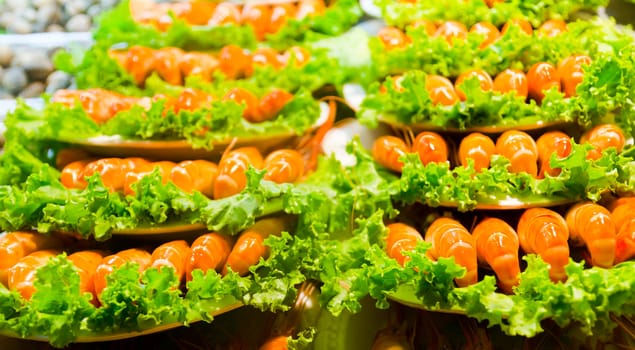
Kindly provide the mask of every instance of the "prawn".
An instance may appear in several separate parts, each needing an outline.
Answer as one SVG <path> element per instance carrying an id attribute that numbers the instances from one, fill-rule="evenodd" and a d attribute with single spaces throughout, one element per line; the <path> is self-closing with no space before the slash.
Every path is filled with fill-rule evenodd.
<path id="1" fill-rule="evenodd" d="M 278 236 L 288 228 L 288 221 L 283 217 L 274 217 L 265 219 L 258 221 L 250 228 L 241 233 L 227 258 L 222 271 L 224 276 L 230 268 L 242 276 L 246 275 L 249 271 L 250 267 L 257 264 L 261 258 L 266 259 L 269 254 L 269 248 L 264 244 L 264 240 L 271 235 Z"/>
<path id="2" fill-rule="evenodd" d="M 261 98 L 258 104 L 258 109 L 259 113 L 256 115 L 260 117 L 249 121 L 253 122 L 260 122 L 269 120 L 273 119 L 279 115 L 284 106 L 288 103 L 293 99 L 293 95 L 285 90 L 279 89 L 273 89 L 270 91 Z"/>
<path id="3" fill-rule="evenodd" d="M 265 341 L 258 349 L 261 350 L 287 350 L 288 348 L 288 342 L 289 336 L 285 335 L 279 335 L 270 338 Z"/>
<path id="4" fill-rule="evenodd" d="M 159 269 L 165 266 L 171 267 L 174 271 L 175 275 L 179 281 L 183 281 L 185 274 L 185 265 L 191 253 L 191 249 L 188 243 L 183 240 L 175 240 L 163 244 L 154 249 L 151 255 L 151 259 L 149 267 L 154 267 Z"/>
<path id="5" fill-rule="evenodd" d="M 186 53 L 182 50 L 175 47 L 167 47 L 154 51 L 154 61 L 155 59 L 154 69 L 159 75 L 164 80 L 168 83 L 174 85 L 183 85 L 183 77 L 181 73 L 180 66 L 181 57 Z"/>
<path id="6" fill-rule="evenodd" d="M 395 172 L 401 172 L 404 165 L 400 158 L 409 152 L 409 149 L 405 142 L 400 138 L 393 136 L 385 135 L 379 137 L 374 141 L 372 149 L 372 156 L 379 164 Z"/>
<path id="7" fill-rule="evenodd" d="M 135 171 L 131 171 L 126 173 L 124 179 L 124 183 L 123 187 L 125 195 L 133 195 L 136 193 L 132 188 L 132 184 L 136 183 L 146 176 L 152 173 L 153 169 L 158 169 L 162 179 L 162 183 L 166 184 L 169 180 L 170 174 L 172 170 L 176 165 L 176 163 L 169 161 L 161 161 L 157 162 L 153 162 L 147 166 L 141 166 L 136 168 Z"/>
<path id="8" fill-rule="evenodd" d="M 616 242 L 615 264 L 625 261 L 635 256 L 635 197 L 624 197 L 618 199 L 611 204 L 611 215 L 617 229 Z"/>
<path id="9" fill-rule="evenodd" d="M 602 152 L 610 147 L 614 147 L 617 152 L 621 152 L 626 142 L 626 139 L 621 128 L 614 124 L 600 124 L 585 132 L 580 139 L 580 143 L 583 144 L 587 143 L 593 146 L 593 148 L 587 155 L 587 159 L 596 160 L 602 156 Z"/>
<path id="10" fill-rule="evenodd" d="M 474 284 L 478 281 L 477 253 L 474 239 L 467 229 L 456 220 L 442 217 L 437 219 L 430 225 L 425 234 L 425 241 L 431 243 L 431 247 L 426 254 L 435 261 L 440 257 L 454 257 L 456 263 L 466 269 L 465 275 L 455 280 L 458 286 L 462 287 Z"/>
<path id="11" fill-rule="evenodd" d="M 0 235 L 0 283 L 7 285 L 7 270 L 16 264 L 22 258 L 38 250 L 55 249 L 62 247 L 62 241 L 56 237 L 37 233 L 16 231 L 4 233 Z"/>
<path id="12" fill-rule="evenodd" d="M 388 232 L 386 240 L 386 251 L 388 256 L 394 259 L 403 267 L 410 258 L 402 253 L 410 251 L 415 249 L 416 245 L 424 240 L 420 233 L 414 227 L 401 223 L 392 223 L 387 226 Z"/>
<path id="13" fill-rule="evenodd" d="M 597 204 L 589 202 L 583 202 L 575 205 L 568 210 L 565 217 L 566 222 L 569 228 L 571 241 L 572 245 L 586 245 L 590 254 L 593 265 L 607 268 L 612 266 L 615 260 L 616 242 L 616 227 L 609 211 L 605 208 Z"/>
<path id="14" fill-rule="evenodd" d="M 185 265 L 185 272 L 187 281 L 192 280 L 192 271 L 196 269 L 201 269 L 204 273 L 210 270 L 214 270 L 219 271 L 226 261 L 232 247 L 232 237 L 213 232 L 199 236 L 192 244 L 190 254 Z"/>
<path id="15" fill-rule="evenodd" d="M 512 293 L 512 287 L 518 285 L 519 281 L 520 269 L 518 252 L 519 250 L 519 239 L 517 234 L 511 226 L 501 219 L 495 218 L 486 218 L 474 227 L 472 234 L 476 243 L 478 261 L 490 266 L 494 271 L 497 277 L 499 287 L 506 293 Z"/>
<path id="16" fill-rule="evenodd" d="M 458 150 L 459 160 L 462 166 L 467 167 L 468 165 L 468 159 L 472 159 L 474 163 L 474 167 L 475 171 L 479 172 L 483 169 L 489 168 L 491 156 L 496 152 L 495 144 L 491 138 L 483 134 L 476 132 L 474 132 L 462 139 Z"/>
<path id="17" fill-rule="evenodd" d="M 432 162 L 439 163 L 446 162 L 448 159 L 448 148 L 444 139 L 438 134 L 434 132 L 425 131 L 420 133 L 416 136 L 412 147 L 412 151 L 417 153 L 423 165 L 426 165 Z"/>
<path id="18" fill-rule="evenodd" d="M 561 215 L 549 209 L 543 208 L 531 208 L 522 213 L 517 226 L 517 231 L 521 249 L 526 253 L 539 255 L 550 266 L 549 273 L 551 280 L 555 282 L 560 281 L 564 281 L 566 277 L 565 267 L 568 263 L 570 254 L 568 242 L 569 236 L 569 229 L 565 220 Z"/>
<path id="19" fill-rule="evenodd" d="M 305 162 L 300 152 L 290 149 L 281 149 L 270 153 L 264 160 L 264 168 L 266 172 L 263 179 L 276 182 L 277 183 L 292 183 L 300 179 L 303 175 L 305 171 Z"/>
<path id="20" fill-rule="evenodd" d="M 218 165 L 218 175 L 214 184 L 213 199 L 225 198 L 238 193 L 244 189 L 247 181 L 246 172 L 251 165 L 257 169 L 263 169 L 264 161 L 260 152 L 256 147 L 243 147 L 231 151 L 222 157 Z"/>
<path id="21" fill-rule="evenodd" d="M 508 130 L 499 136 L 496 142 L 496 152 L 510 161 L 509 172 L 516 173 L 525 172 L 535 177 L 537 176 L 538 172 L 537 168 L 538 154 L 538 149 L 536 144 L 532 137 L 523 131 L 515 130 Z"/>
<path id="22" fill-rule="evenodd" d="M 60 180 L 63 186 L 67 188 L 73 188 L 82 189 L 86 188 L 87 184 L 84 174 L 84 170 L 89 163 L 93 161 L 87 159 L 85 160 L 77 160 L 70 163 L 65 166 L 61 171 Z"/>
<path id="23" fill-rule="evenodd" d="M 555 169 L 551 168 L 550 163 L 551 155 L 555 153 L 558 158 L 561 159 L 565 158 L 570 155 L 572 150 L 571 137 L 560 131 L 550 131 L 542 135 L 536 140 L 536 144 L 538 151 L 538 158 L 540 166 L 538 177 L 543 179 L 545 175 L 554 176 L 558 176 L 562 170 L 558 168 Z"/>
<path id="24" fill-rule="evenodd" d="M 190 193 L 195 190 L 200 192 L 208 197 L 212 197 L 214 194 L 214 184 L 219 172 L 218 166 L 214 163 L 206 160 L 187 160 L 179 163 L 170 170 L 168 179 L 185 192 Z"/>
<path id="25" fill-rule="evenodd" d="M 103 251 L 93 250 L 84 250 L 73 253 L 66 258 L 75 266 L 75 267 L 79 274 L 80 286 L 80 293 L 90 293 L 92 296 L 91 302 L 95 305 L 97 305 L 97 296 L 95 292 L 94 277 L 98 265 L 99 265 L 105 254 Z"/>
<path id="26" fill-rule="evenodd" d="M 127 263 L 134 263 L 138 264 L 138 270 L 140 273 L 144 271 L 150 263 L 151 259 L 151 255 L 148 251 L 141 249 L 131 248 L 103 258 L 95 270 L 95 273 L 93 278 L 95 294 L 99 297 L 104 289 L 107 287 L 107 276 L 113 272 L 115 268 L 119 267 Z"/>
<path id="27" fill-rule="evenodd" d="M 19 292 L 25 300 L 30 300 L 35 291 L 34 283 L 36 276 L 37 269 L 45 265 L 52 258 L 56 256 L 60 253 L 58 250 L 46 249 L 48 250 L 38 250 L 22 258 L 14 265 L 8 269 L 7 275 L 8 285 L 9 289 L 15 290 Z"/>

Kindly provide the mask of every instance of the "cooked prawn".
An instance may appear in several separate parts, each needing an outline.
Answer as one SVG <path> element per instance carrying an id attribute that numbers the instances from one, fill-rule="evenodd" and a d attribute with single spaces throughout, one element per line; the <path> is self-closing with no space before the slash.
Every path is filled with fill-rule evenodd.
<path id="1" fill-rule="evenodd" d="M 570 232 L 571 242 L 575 245 L 586 245 L 591 257 L 592 265 L 608 268 L 612 266 L 615 258 L 616 244 L 616 226 L 612 219 L 609 211 L 605 208 L 597 204 L 589 202 L 583 202 L 575 205 L 569 209 L 565 217 Z"/>

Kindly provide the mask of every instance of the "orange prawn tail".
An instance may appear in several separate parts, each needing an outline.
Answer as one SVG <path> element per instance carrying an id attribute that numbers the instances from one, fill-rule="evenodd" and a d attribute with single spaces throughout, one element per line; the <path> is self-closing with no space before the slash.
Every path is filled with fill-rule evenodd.
<path id="1" fill-rule="evenodd" d="M 292 183 L 300 179 L 304 175 L 305 169 L 305 162 L 300 152 L 290 149 L 281 149 L 271 153 L 264 159 L 264 168 L 266 171 L 264 179 L 276 182 L 277 183 Z"/>
<path id="2" fill-rule="evenodd" d="M 520 218 L 517 227 L 517 231 L 521 248 L 526 253 L 539 255 L 550 267 L 549 274 L 552 281 L 564 281 L 566 277 L 565 267 L 569 261 L 570 254 L 568 242 L 569 236 L 569 230 L 565 220 L 561 215 L 549 209 L 543 208 L 533 208 L 525 211 Z"/>
<path id="3" fill-rule="evenodd" d="M 589 202 L 585 202 L 577 204 L 570 208 L 565 217 L 570 233 L 571 239 L 575 245 L 585 244 L 591 256 L 592 265 L 607 268 L 612 266 L 615 260 L 616 240 L 616 228 L 609 211 L 605 208 L 597 204 Z"/>
<path id="4" fill-rule="evenodd" d="M 516 173 L 525 172 L 535 177 L 538 175 L 538 149 L 536 144 L 532 137 L 523 131 L 515 130 L 508 130 L 499 136 L 496 142 L 496 149 L 497 153 L 508 159 L 510 162 L 509 172 Z"/>
<path id="5" fill-rule="evenodd" d="M 35 281 L 37 269 L 43 266 L 52 258 L 61 253 L 57 250 L 49 250 L 40 250 L 32 253 L 22 258 L 8 270 L 8 285 L 9 289 L 18 291 L 25 300 L 30 300 L 35 291 L 34 281 Z"/>
<path id="6" fill-rule="evenodd" d="M 7 287 L 7 274 L 9 269 L 16 264 L 19 260 L 32 253 L 39 250 L 61 248 L 62 243 L 58 238 L 37 233 L 16 231 L 5 233 L 0 235 L 0 282 Z"/>
<path id="7" fill-rule="evenodd" d="M 107 276 L 113 272 L 115 268 L 119 267 L 129 262 L 138 264 L 138 268 L 139 272 L 143 272 L 147 267 L 149 265 L 151 256 L 150 253 L 142 249 L 131 248 L 103 258 L 97 267 L 93 279 L 95 293 L 99 298 L 102 292 L 107 286 Z"/>
<path id="8" fill-rule="evenodd" d="M 185 266 L 186 278 L 189 282 L 192 278 L 192 272 L 196 269 L 200 269 L 205 273 L 209 270 L 219 270 L 224 264 L 231 251 L 232 243 L 231 237 L 217 233 L 209 233 L 198 237 L 191 245 L 191 251 Z"/>
<path id="9" fill-rule="evenodd" d="M 80 293 L 90 293 L 92 297 L 91 301 L 94 305 L 98 305 L 97 296 L 95 292 L 94 281 L 94 277 L 97 267 L 100 263 L 105 255 L 104 252 L 95 250 L 87 250 L 76 252 L 68 256 L 68 260 L 73 264 L 79 273 L 80 283 Z"/>
<path id="10" fill-rule="evenodd" d="M 404 165 L 400 158 L 405 154 L 409 153 L 409 149 L 405 142 L 400 138 L 388 135 L 384 135 L 376 139 L 372 148 L 372 155 L 375 160 L 376 161 L 383 166 L 395 172 L 401 172 Z"/>
<path id="11" fill-rule="evenodd" d="M 440 163 L 448 161 L 449 156 L 447 143 L 442 136 L 434 132 L 425 131 L 418 134 L 413 142 L 412 151 L 417 153 L 423 165 L 426 165 L 430 163 Z"/>
<path id="12" fill-rule="evenodd" d="M 287 350 L 288 348 L 288 336 L 284 335 L 280 335 L 271 338 L 265 341 L 259 348 L 259 350 Z"/>
<path id="13" fill-rule="evenodd" d="M 387 226 L 388 232 L 386 240 L 386 251 L 389 257 L 393 258 L 403 267 L 410 258 L 402 253 L 414 250 L 419 241 L 423 241 L 423 238 L 419 232 L 414 228 L 408 225 L 401 223 L 394 223 Z"/>
<path id="14" fill-rule="evenodd" d="M 472 234 L 476 243 L 478 260 L 483 262 L 490 266 L 494 271 L 498 279 L 499 287 L 506 293 L 512 293 L 512 287 L 518 285 L 519 281 L 520 269 L 518 253 L 519 247 L 519 243 L 518 236 L 514 229 L 504 221 L 496 218 L 486 218 L 477 225 L 473 230 Z"/>
<path id="15" fill-rule="evenodd" d="M 586 143 L 591 144 L 594 148 L 587 153 L 587 158 L 594 160 L 598 159 L 602 156 L 602 152 L 610 147 L 614 147 L 617 152 L 621 152 L 626 142 L 626 139 L 621 128 L 614 124 L 601 124 L 594 127 L 583 134 L 580 140 L 581 144 Z"/>
<path id="16" fill-rule="evenodd" d="M 472 159 L 474 163 L 474 167 L 475 171 L 479 172 L 483 169 L 489 168 L 491 156 L 496 153 L 496 148 L 493 140 L 489 137 L 483 134 L 474 132 L 463 138 L 459 146 L 459 160 L 462 166 L 467 167 L 468 163 L 468 159 Z"/>
<path id="17" fill-rule="evenodd" d="M 165 266 L 167 266 L 173 269 L 176 277 L 180 281 L 184 280 L 185 272 L 185 267 L 188 259 L 191 253 L 191 249 L 188 243 L 184 240 L 177 240 L 165 243 L 156 248 L 152 253 L 151 258 L 150 267 L 154 267 L 160 269 Z"/>
<path id="18" fill-rule="evenodd" d="M 446 218 L 437 218 L 430 226 L 425 234 L 425 240 L 432 244 L 432 248 L 428 251 L 431 258 L 435 260 L 441 257 L 454 257 L 456 263 L 466 269 L 464 277 L 456 278 L 455 281 L 459 287 L 462 287 L 477 283 L 478 279 L 477 253 L 474 239 L 464 226 L 454 219 Z"/>
<path id="19" fill-rule="evenodd" d="M 629 221 L 623 224 L 620 228 L 617 234 L 616 239 L 615 264 L 628 260 L 635 257 L 635 217 Z"/>
<path id="20" fill-rule="evenodd" d="M 558 158 L 565 158 L 571 153 L 572 149 L 571 138 L 566 134 L 560 131 L 551 131 L 542 135 L 537 139 L 536 143 L 538 150 L 540 168 L 538 177 L 543 179 L 545 175 L 554 176 L 560 175 L 561 170 L 560 168 L 552 169 L 550 163 L 551 155 L 555 153 Z"/>
<path id="21" fill-rule="evenodd" d="M 214 184 L 214 199 L 218 199 L 228 197 L 236 194 L 243 190 L 246 186 L 247 181 L 246 172 L 250 165 L 257 169 L 262 169 L 264 161 L 260 152 L 256 147 L 242 147 L 228 152 L 220 161 L 218 167 L 218 175 Z"/>

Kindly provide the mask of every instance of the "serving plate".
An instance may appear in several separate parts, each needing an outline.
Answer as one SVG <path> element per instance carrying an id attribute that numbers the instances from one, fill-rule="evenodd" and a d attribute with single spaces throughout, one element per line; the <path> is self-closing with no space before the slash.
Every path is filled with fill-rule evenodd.
<path id="1" fill-rule="evenodd" d="M 548 197 L 542 196 L 528 196 L 524 198 L 517 197 L 506 195 L 502 196 L 498 195 L 491 195 L 487 197 L 479 197 L 475 209 L 480 210 L 516 210 L 540 207 L 552 207 L 574 203 L 580 199 L 577 198 L 569 198 L 557 196 Z M 457 202 L 441 201 L 438 206 L 445 207 L 450 207 L 455 208 L 459 206 Z"/>
<path id="2" fill-rule="evenodd" d="M 396 291 L 388 295 L 388 299 L 406 306 L 418 309 L 429 311 L 452 314 L 464 315 L 467 313 L 461 309 L 453 309 L 433 308 L 425 307 L 420 299 L 416 295 L 415 291 L 413 287 L 409 285 L 400 285 Z"/>

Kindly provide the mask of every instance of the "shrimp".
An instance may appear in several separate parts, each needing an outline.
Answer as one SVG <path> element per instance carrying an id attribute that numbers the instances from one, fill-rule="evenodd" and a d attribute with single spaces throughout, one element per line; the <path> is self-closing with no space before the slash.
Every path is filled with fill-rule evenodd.
<path id="1" fill-rule="evenodd" d="M 400 29 L 396 27 L 386 26 L 379 30 L 377 36 L 383 45 L 386 50 L 391 50 L 404 47 L 408 45 L 412 40 Z"/>
<path id="2" fill-rule="evenodd" d="M 125 175 L 130 171 L 134 171 L 138 168 L 141 169 L 148 168 L 150 163 L 146 160 L 141 158 L 129 158 L 125 159 L 119 158 L 103 158 L 87 163 L 83 173 L 84 177 L 89 177 L 96 173 L 98 173 L 105 187 L 109 189 L 112 192 L 123 190 L 124 186 Z"/>
<path id="3" fill-rule="evenodd" d="M 208 197 L 212 197 L 214 193 L 214 184 L 219 172 L 218 167 L 215 163 L 205 160 L 190 160 L 186 161 L 182 161 L 172 168 L 169 174 L 169 179 L 178 187 L 184 191 L 190 193 L 195 190 L 200 192 Z"/>
<path id="4" fill-rule="evenodd" d="M 371 350 L 408 350 L 413 349 L 411 344 L 406 335 L 391 329 L 384 329 L 377 332 L 373 341 L 372 345 Z"/>
<path id="5" fill-rule="evenodd" d="M 408 225 L 401 223 L 394 223 L 387 226 L 388 232 L 386 240 L 386 251 L 388 256 L 394 259 L 403 267 L 410 258 L 402 253 L 410 251 L 415 249 L 416 245 L 424 240 L 420 233 L 414 228 Z"/>
<path id="6" fill-rule="evenodd" d="M 298 4 L 298 8 L 296 14 L 296 19 L 304 19 L 305 17 L 309 17 L 321 15 L 326 11 L 326 5 L 324 0 L 299 0 Z"/>
<path id="7" fill-rule="evenodd" d="M 614 147 L 617 152 L 621 152 L 626 143 L 626 139 L 621 128 L 614 124 L 601 124 L 594 127 L 583 134 L 580 140 L 581 145 L 587 143 L 593 146 L 593 148 L 587 155 L 587 159 L 596 160 L 602 156 L 602 152 L 610 147 Z"/>
<path id="8" fill-rule="evenodd" d="M 493 269 L 497 277 L 499 287 L 506 293 L 512 293 L 512 287 L 518 285 L 519 281 L 520 269 L 518 252 L 519 250 L 519 239 L 517 234 L 511 226 L 501 219 L 495 218 L 487 218 L 483 220 L 473 229 L 472 234 L 476 243 L 478 261 L 488 265 Z"/>
<path id="9" fill-rule="evenodd" d="M 577 204 L 570 208 L 566 214 L 565 219 L 569 228 L 571 241 L 573 245 L 586 245 L 589 251 L 593 265 L 607 268 L 612 266 L 615 258 L 616 242 L 616 226 L 612 219 L 609 211 L 605 208 L 597 204 L 589 202 L 583 202 Z"/>
<path id="10" fill-rule="evenodd" d="M 136 167 L 134 171 L 126 172 L 124 179 L 124 185 L 123 189 L 125 195 L 134 195 L 135 191 L 133 190 L 132 185 L 136 183 L 146 176 L 152 173 L 154 169 L 158 169 L 162 179 L 162 183 L 166 184 L 169 180 L 170 174 L 172 170 L 176 165 L 176 163 L 169 161 L 160 161 L 151 163 L 146 166 L 140 166 Z"/>
<path id="11" fill-rule="evenodd" d="M 458 150 L 459 160 L 462 166 L 467 167 L 468 165 L 468 159 L 472 159 L 474 163 L 474 167 L 475 171 L 479 172 L 483 169 L 489 168 L 491 156 L 497 151 L 494 143 L 490 137 L 480 133 L 474 132 L 462 139 Z"/>
<path id="12" fill-rule="evenodd" d="M 568 242 L 569 236 L 569 229 L 565 220 L 561 215 L 549 209 L 543 208 L 532 208 L 525 211 L 520 218 L 517 227 L 517 231 L 521 249 L 526 253 L 539 255 L 543 260 L 549 264 L 549 274 L 552 281 L 564 281 L 566 278 L 565 266 L 568 264 L 570 255 Z"/>
<path id="13" fill-rule="evenodd" d="M 154 51 L 154 57 L 155 61 L 154 70 L 158 73 L 160 77 L 168 83 L 174 85 L 183 85 L 183 77 L 181 73 L 180 64 L 181 57 L 186 53 L 181 49 L 174 47 L 167 47 Z"/>
<path id="14" fill-rule="evenodd" d="M 105 254 L 103 251 L 93 250 L 85 250 L 83 251 L 79 251 L 72 254 L 67 257 L 69 261 L 73 264 L 79 273 L 80 287 L 80 293 L 90 293 L 92 296 L 91 302 L 97 306 L 97 296 L 95 292 L 94 281 L 94 277 L 98 265 L 99 265 Z"/>
<path id="15" fill-rule="evenodd" d="M 219 62 L 219 70 L 229 79 L 236 79 L 246 75 L 249 69 L 251 69 L 251 56 L 248 51 L 236 45 L 231 44 L 223 47 L 220 51 L 218 56 Z M 221 3 L 218 7 L 222 7 L 226 3 Z"/>
<path id="16" fill-rule="evenodd" d="M 426 165 L 432 162 L 439 163 L 446 162 L 448 159 L 448 149 L 445 140 L 438 134 L 434 132 L 424 131 L 417 135 L 413 144 L 412 151 L 417 153 L 423 165 Z"/>
<path id="17" fill-rule="evenodd" d="M 474 239 L 467 229 L 456 220 L 442 217 L 437 219 L 430 225 L 425 234 L 425 241 L 432 244 L 431 249 L 427 252 L 429 257 L 436 261 L 440 257 L 454 257 L 456 263 L 466 269 L 466 275 L 455 280 L 458 286 L 462 287 L 474 284 L 478 281 L 477 253 Z"/>
<path id="18" fill-rule="evenodd" d="M 60 180 L 63 186 L 70 189 L 74 188 L 81 189 L 86 188 L 87 184 L 85 179 L 84 170 L 89 163 L 93 161 L 87 159 L 85 160 L 80 160 L 74 161 L 66 165 L 61 171 Z"/>
<path id="19" fill-rule="evenodd" d="M 538 149 L 536 144 L 532 137 L 523 131 L 515 130 L 508 130 L 499 136 L 496 142 L 496 152 L 510 161 L 509 172 L 516 173 L 525 172 L 535 177 L 537 176 L 538 172 L 537 164 L 538 158 Z"/>
<path id="20" fill-rule="evenodd" d="M 537 178 L 544 178 L 545 175 L 554 176 L 558 176 L 562 172 L 560 168 L 552 169 L 550 163 L 551 155 L 555 153 L 559 159 L 565 158 L 570 155 L 572 150 L 571 137 L 560 131 L 551 131 L 542 135 L 537 139 L 536 144 L 538 151 L 538 158 L 540 166 L 540 170 Z"/>
<path id="21" fill-rule="evenodd" d="M 0 234 L 0 283 L 7 285 L 7 270 L 17 263 L 22 258 L 38 250 L 53 249 L 61 248 L 62 244 L 61 240 L 56 237 L 37 233 L 16 231 Z"/>
<path id="22" fill-rule="evenodd" d="M 255 50 L 251 55 L 251 64 L 247 68 L 245 74 L 248 78 L 253 75 L 254 71 L 257 67 L 264 67 L 269 66 L 274 68 L 275 71 L 282 67 L 282 63 L 279 58 L 278 51 L 272 48 L 263 47 Z"/>
<path id="23" fill-rule="evenodd" d="M 174 240 L 176 241 L 167 242 L 154 249 L 151 256 L 151 261 L 148 267 L 155 267 L 159 269 L 165 266 L 171 267 L 174 271 L 175 275 L 179 281 L 183 281 L 185 274 L 185 269 L 186 263 L 191 253 L 191 249 L 188 243 L 183 240 Z"/>
<path id="24" fill-rule="evenodd" d="M 404 165 L 400 158 L 409 152 L 409 148 L 403 140 L 394 136 L 385 135 L 379 137 L 374 141 L 372 149 L 372 155 L 375 161 L 376 161 L 381 165 L 395 172 L 401 172 Z"/>
<path id="25" fill-rule="evenodd" d="M 271 14 L 271 20 L 266 30 L 269 33 L 276 33 L 286 24 L 288 20 L 294 17 L 297 11 L 297 9 L 293 3 L 283 3 L 272 5 Z"/>
<path id="26" fill-rule="evenodd" d="M 231 151 L 221 159 L 218 165 L 218 175 L 214 184 L 214 199 L 224 198 L 238 193 L 246 187 L 246 172 L 250 165 L 257 169 L 262 169 L 264 161 L 260 152 L 256 147 L 243 147 Z"/>
<path id="27" fill-rule="evenodd" d="M 278 116 L 283 108 L 288 103 L 293 99 L 293 95 L 285 90 L 279 89 L 273 89 L 263 96 L 258 103 L 258 107 L 259 113 L 256 115 L 260 117 L 257 119 L 249 120 L 252 122 L 260 122 L 264 121 L 271 120 Z"/>
<path id="28" fill-rule="evenodd" d="M 276 182 L 277 183 L 292 183 L 300 179 L 304 175 L 305 167 L 305 162 L 300 152 L 290 149 L 281 149 L 271 153 L 264 159 L 264 168 L 266 172 L 263 179 Z"/>
<path id="29" fill-rule="evenodd" d="M 137 85 L 143 85 L 146 79 L 155 68 L 156 62 L 153 49 L 137 45 L 135 45 L 129 48 L 125 62 L 125 69 L 131 74 Z"/>
<path id="30" fill-rule="evenodd" d="M 200 236 L 191 244 L 191 252 L 185 264 L 185 272 L 187 281 L 192 280 L 192 271 L 196 269 L 201 269 L 204 273 L 210 270 L 214 270 L 219 271 L 226 261 L 231 251 L 232 245 L 232 238 L 226 235 L 212 232 Z"/>
<path id="31" fill-rule="evenodd" d="M 238 87 L 230 89 L 223 98 L 223 100 L 228 101 L 233 101 L 239 104 L 245 105 L 245 108 L 243 112 L 243 118 L 250 122 L 256 122 L 264 120 L 260 114 L 259 105 L 259 99 L 251 92 L 243 88 Z"/>
<path id="32" fill-rule="evenodd" d="M 280 336 L 275 336 L 268 339 L 257 349 L 261 350 L 287 350 L 288 348 L 288 338 L 290 338 L 286 335 L 278 335 Z"/>
<path id="33" fill-rule="evenodd" d="M 271 26 L 271 7 L 267 5 L 253 4 L 247 2 L 243 7 L 241 17 L 243 24 L 251 26 L 256 37 L 259 41 L 263 41 L 267 33 L 267 29 Z"/>
<path id="34" fill-rule="evenodd" d="M 622 197 L 612 203 L 611 210 L 611 215 L 617 229 L 616 242 L 615 264 L 625 261 L 635 256 L 635 197 Z"/>
<path id="35" fill-rule="evenodd" d="M 208 22 L 208 24 L 215 26 L 232 25 L 236 25 L 241 24 L 241 15 L 240 8 L 236 4 L 229 2 L 219 2 L 214 10 L 212 15 Z"/>
<path id="36" fill-rule="evenodd" d="M 131 248 L 103 258 L 97 267 L 93 278 L 95 294 L 99 297 L 104 289 L 107 287 L 107 276 L 111 274 L 116 268 L 128 263 L 134 263 L 138 264 L 138 270 L 140 273 L 144 271 L 151 262 L 151 254 L 145 250 L 141 249 Z"/>
<path id="37" fill-rule="evenodd" d="M 282 217 L 274 217 L 272 218 L 262 219 L 257 222 L 250 228 L 241 233 L 234 245 L 223 268 L 223 276 L 230 269 L 242 276 L 246 275 L 249 271 L 250 267 L 257 264 L 261 258 L 266 259 L 269 254 L 269 248 L 264 244 L 264 240 L 271 235 L 279 236 L 281 232 L 286 230 L 288 226 L 286 219 Z"/>
<path id="38" fill-rule="evenodd" d="M 192 76 L 199 76 L 204 81 L 209 82 L 213 74 L 219 67 L 219 61 L 213 56 L 208 54 L 197 52 L 187 52 L 180 59 L 178 68 L 185 77 Z"/>
<path id="39" fill-rule="evenodd" d="M 35 291 L 34 283 L 36 276 L 37 269 L 45 265 L 52 258 L 56 256 L 60 253 L 58 250 L 46 249 L 48 250 L 38 250 L 22 258 L 14 265 L 8 269 L 7 275 L 8 285 L 9 289 L 15 290 L 19 292 L 25 300 L 30 300 Z"/>

